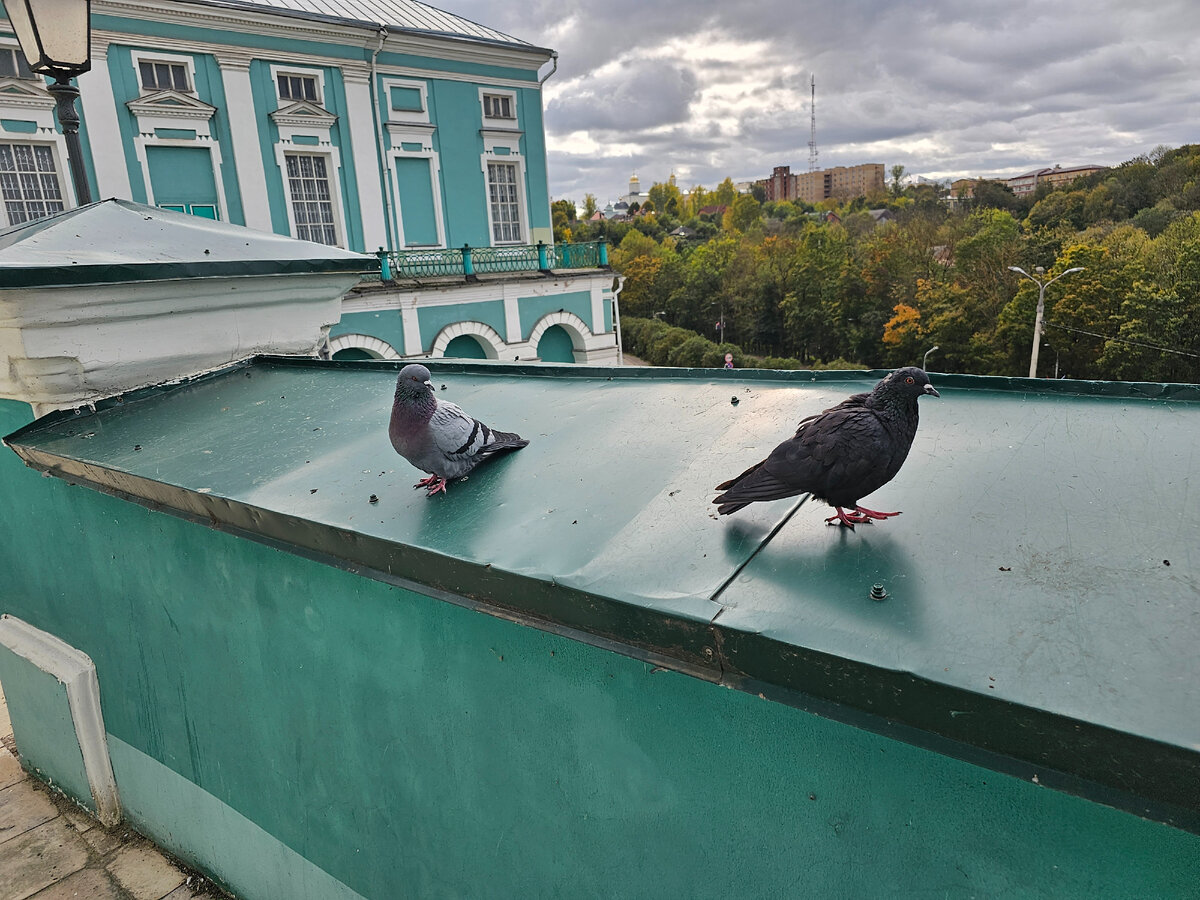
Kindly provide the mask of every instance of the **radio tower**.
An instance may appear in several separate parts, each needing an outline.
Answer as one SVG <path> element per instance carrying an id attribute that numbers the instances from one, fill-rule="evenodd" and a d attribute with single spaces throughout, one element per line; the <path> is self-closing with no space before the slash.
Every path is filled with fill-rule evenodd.
<path id="1" fill-rule="evenodd" d="M 815 172 L 818 168 L 818 153 L 816 145 L 816 127 L 815 104 L 815 74 L 810 76 L 811 97 L 810 106 L 810 111 L 811 115 L 810 122 L 809 161 L 809 172 Z"/>

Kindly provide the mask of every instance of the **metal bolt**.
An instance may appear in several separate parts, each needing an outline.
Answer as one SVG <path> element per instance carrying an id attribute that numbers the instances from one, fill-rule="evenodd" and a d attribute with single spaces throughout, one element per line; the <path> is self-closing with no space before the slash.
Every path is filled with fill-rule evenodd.
<path id="1" fill-rule="evenodd" d="M 882 583 L 876 583 L 871 587 L 869 595 L 873 600 L 880 601 L 886 599 L 888 595 Z"/>
<path id="2" fill-rule="evenodd" d="M 732 398 L 731 396 L 731 405 L 735 406 L 739 404 L 739 399 L 737 396 L 733 396 Z"/>

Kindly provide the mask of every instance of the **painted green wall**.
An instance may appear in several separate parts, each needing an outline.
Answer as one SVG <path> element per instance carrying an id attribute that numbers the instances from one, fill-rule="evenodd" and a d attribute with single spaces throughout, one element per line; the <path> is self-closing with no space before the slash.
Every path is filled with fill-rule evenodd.
<path id="1" fill-rule="evenodd" d="M 399 353 L 404 354 L 404 327 L 399 309 L 374 312 L 363 312 L 344 314 L 338 323 L 331 327 L 329 336 L 334 337 L 345 334 L 363 334 L 376 337 L 387 342 Z"/>
<path id="2" fill-rule="evenodd" d="M 452 358 L 469 359 L 487 359 L 486 351 L 478 339 L 472 335 L 462 334 L 449 341 L 444 352 L 444 356 Z"/>
<path id="3" fill-rule="evenodd" d="M 0 455 L 0 503 L 30 513 L 0 518 L 0 570 L 8 573 L 0 611 L 13 613 L 88 653 L 96 663 L 118 785 L 130 793 L 133 822 L 193 862 L 212 864 L 235 890 L 248 891 L 269 867 L 311 864 L 365 897 L 426 896 L 801 896 L 1188 897 L 1200 881 L 1200 837 L 745 694 L 355 575 L 55 479 L 43 478 L 6 449 Z M 352 896 L 299 876 L 282 890 L 292 899 Z M 28 420 L 28 407 L 0 400 L 0 428 L 5 434 Z M 380 429 L 380 465 L 396 464 Z M 386 495 L 369 514 L 388 515 Z"/>
<path id="4" fill-rule="evenodd" d="M 541 297 L 522 297 L 519 301 L 520 324 L 523 338 L 528 339 L 536 323 L 549 313 L 564 310 L 578 316 L 594 333 L 600 330 L 592 320 L 592 313 L 590 292 L 585 291 L 578 291 L 570 293 L 558 294 Z"/>
<path id="5" fill-rule="evenodd" d="M 503 336 L 505 332 L 504 302 L 499 299 L 461 304 L 424 307 L 418 309 L 422 347 L 426 351 L 430 349 L 438 334 L 447 326 L 458 322 L 469 321 L 479 322 L 489 326 Z"/>
<path id="6" fill-rule="evenodd" d="M 546 362 L 571 363 L 575 362 L 573 341 L 567 331 L 560 326 L 556 325 L 547 329 L 539 340 L 536 350 L 539 359 Z"/>
<path id="7" fill-rule="evenodd" d="M 483 153 L 483 141 L 480 134 L 481 116 L 477 84 L 455 81 L 431 80 L 429 94 L 431 119 L 438 125 L 434 138 L 442 169 L 440 182 L 447 212 L 446 231 L 447 247 L 461 247 L 465 244 L 475 247 L 491 245 L 486 206 L 486 186 L 480 160 Z"/>

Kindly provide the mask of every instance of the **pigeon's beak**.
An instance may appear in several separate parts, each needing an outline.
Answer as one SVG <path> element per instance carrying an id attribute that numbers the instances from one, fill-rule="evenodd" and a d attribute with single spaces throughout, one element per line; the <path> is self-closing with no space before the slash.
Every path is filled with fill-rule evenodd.
<path id="1" fill-rule="evenodd" d="M 426 381 L 422 382 L 424 386 L 432 388 L 432 382 L 428 380 L 424 380 Z"/>
<path id="2" fill-rule="evenodd" d="M 923 388 L 923 393 L 931 396 L 940 398 L 940 395 L 936 389 L 930 384 L 926 384 Z"/>

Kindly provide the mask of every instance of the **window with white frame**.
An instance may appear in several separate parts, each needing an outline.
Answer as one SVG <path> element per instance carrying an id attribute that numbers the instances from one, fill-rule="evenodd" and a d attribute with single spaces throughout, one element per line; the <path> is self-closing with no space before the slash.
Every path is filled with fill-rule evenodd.
<path id="1" fill-rule="evenodd" d="M 321 101 L 318 79 L 315 75 L 280 72 L 276 76 L 277 80 L 278 94 L 280 100 L 293 102 L 302 101 L 307 101 L 320 105 Z"/>
<path id="2" fill-rule="evenodd" d="M 494 242 L 519 242 L 522 238 L 518 167 L 513 163 L 487 162 L 488 184 L 493 236 Z"/>
<path id="3" fill-rule="evenodd" d="M 140 59 L 138 63 L 139 75 L 142 89 L 146 91 L 154 91 L 173 90 L 186 93 L 191 91 L 188 67 L 185 63 L 148 59 Z"/>
<path id="4" fill-rule="evenodd" d="M 44 144 L 12 143 L 0 143 L 0 197 L 10 226 L 33 220 L 65 209 L 65 202 L 52 147 Z"/>
<path id="5" fill-rule="evenodd" d="M 290 200 L 296 231 L 295 238 L 331 245 L 338 245 L 337 232 L 326 157 L 320 155 L 290 154 L 284 156 Z"/>
<path id="6" fill-rule="evenodd" d="M 29 68 L 25 56 L 19 48 L 7 47 L 0 47 L 0 77 L 9 77 L 29 80 L 40 79 L 40 76 L 35 75 Z"/>
<path id="7" fill-rule="evenodd" d="M 496 94 L 484 93 L 483 97 L 484 117 L 488 119 L 503 119 L 510 120 L 515 119 L 514 108 L 514 97 L 509 94 Z"/>

